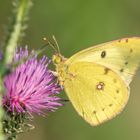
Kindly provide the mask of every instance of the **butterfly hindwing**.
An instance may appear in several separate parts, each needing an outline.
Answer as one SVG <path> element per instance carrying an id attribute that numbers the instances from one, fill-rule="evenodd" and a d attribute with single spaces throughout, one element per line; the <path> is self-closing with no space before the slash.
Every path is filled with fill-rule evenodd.
<path id="1" fill-rule="evenodd" d="M 98 125 L 105 121 L 109 120 L 114 117 L 122 111 L 128 100 L 129 96 L 129 85 L 139 65 L 140 59 L 140 37 L 134 37 L 130 38 L 124 38 L 120 40 L 117 40 L 109 42 L 88 48 L 77 53 L 68 59 L 64 59 L 64 57 L 60 55 L 62 54 L 54 55 L 55 61 L 57 57 L 61 57 L 58 59 L 63 61 L 56 63 L 56 70 L 58 74 L 58 79 L 61 86 L 63 86 L 71 102 L 76 110 L 86 121 L 92 125 Z"/>
<path id="2" fill-rule="evenodd" d="M 91 62 L 99 64 L 104 66 L 110 69 L 115 72 L 125 81 L 128 86 L 131 81 L 133 76 L 139 64 L 140 60 L 140 38 L 136 37 L 132 37 L 134 38 L 125 38 L 123 39 L 110 42 L 95 46 L 96 47 L 91 47 L 77 53 L 67 60 L 66 63 L 69 66 L 75 64 L 73 63 L 82 62 Z"/>
<path id="3" fill-rule="evenodd" d="M 92 125 L 98 125 L 103 122 L 112 118 L 118 114 L 123 109 L 126 104 L 129 97 L 129 90 L 122 79 L 114 72 L 110 69 L 98 64 L 89 62 L 78 62 L 74 64 L 69 66 L 67 72 L 67 78 L 64 82 L 64 88 L 67 94 L 75 109 L 76 109 L 80 116 L 81 116 L 88 122 Z"/>

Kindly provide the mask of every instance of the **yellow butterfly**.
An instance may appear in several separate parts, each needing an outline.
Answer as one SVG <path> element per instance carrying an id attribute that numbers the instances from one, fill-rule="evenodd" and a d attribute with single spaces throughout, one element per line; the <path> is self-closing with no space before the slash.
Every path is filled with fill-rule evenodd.
<path id="1" fill-rule="evenodd" d="M 68 59 L 65 58 L 59 53 L 54 54 L 52 58 L 53 62 L 56 66 L 56 70 L 58 78 L 60 85 L 64 87 L 64 89 L 68 96 L 72 104 L 80 116 L 81 116 L 89 123 L 94 126 L 98 125 L 106 121 L 111 119 L 121 112 L 125 106 L 128 100 L 129 96 L 129 85 L 138 67 L 140 59 L 140 37 L 133 37 L 131 38 L 125 38 L 94 46 L 79 52 L 74 55 Z"/>

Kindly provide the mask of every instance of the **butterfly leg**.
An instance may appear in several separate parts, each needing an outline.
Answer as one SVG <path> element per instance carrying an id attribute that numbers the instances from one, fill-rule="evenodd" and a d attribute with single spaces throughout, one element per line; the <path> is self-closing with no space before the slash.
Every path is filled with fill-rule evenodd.
<path id="1" fill-rule="evenodd" d="M 54 76 L 58 77 L 58 73 L 54 71 L 51 71 L 51 72 Z"/>

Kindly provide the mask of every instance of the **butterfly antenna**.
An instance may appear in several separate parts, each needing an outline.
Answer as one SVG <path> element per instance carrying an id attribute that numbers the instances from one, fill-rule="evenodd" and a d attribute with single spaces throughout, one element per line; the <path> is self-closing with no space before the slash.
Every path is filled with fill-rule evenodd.
<path id="1" fill-rule="evenodd" d="M 60 54 L 60 49 L 57 41 L 54 35 L 52 37 L 57 48 L 58 53 Z"/>
<path id="2" fill-rule="evenodd" d="M 49 41 L 45 36 L 43 39 L 45 41 L 46 41 L 49 46 L 56 52 L 58 52 L 58 50 L 56 49 L 54 44 Z"/>

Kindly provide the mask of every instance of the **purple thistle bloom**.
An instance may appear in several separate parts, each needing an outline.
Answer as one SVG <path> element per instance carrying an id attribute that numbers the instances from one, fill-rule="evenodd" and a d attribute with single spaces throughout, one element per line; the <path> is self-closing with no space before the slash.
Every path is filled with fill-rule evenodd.
<path id="1" fill-rule="evenodd" d="M 43 59 L 37 60 L 37 56 L 33 55 L 32 57 L 28 59 L 23 63 L 19 65 L 18 66 L 15 70 L 5 77 L 4 82 L 6 93 L 3 98 L 3 105 L 8 111 L 22 113 L 26 112 L 30 113 L 34 113 L 43 114 L 43 110 L 52 111 L 54 111 L 58 107 L 63 105 L 60 102 L 60 98 L 55 95 L 60 92 L 61 88 L 57 85 L 56 80 L 56 78 L 48 68 L 48 64 L 51 62 L 45 56 L 41 58 Z M 23 59 L 29 57 L 28 50 L 27 48 L 23 50 L 21 47 L 19 53 L 17 49 L 17 51 L 14 58 L 14 63 L 20 62 Z"/>

